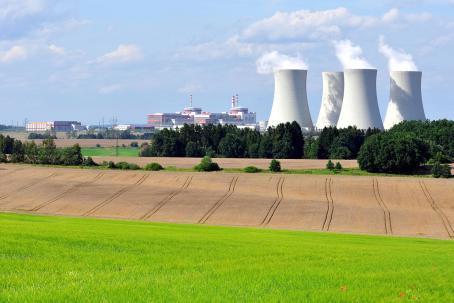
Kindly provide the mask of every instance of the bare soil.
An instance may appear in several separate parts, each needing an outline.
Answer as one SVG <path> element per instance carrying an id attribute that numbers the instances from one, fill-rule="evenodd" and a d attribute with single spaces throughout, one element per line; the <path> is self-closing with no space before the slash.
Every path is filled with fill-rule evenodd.
<path id="1" fill-rule="evenodd" d="M 261 174 L 148 172 L 138 171 L 131 172 L 104 170 L 87 170 L 64 168 L 46 168 L 21 165 L 0 165 L 0 211 L 91 217 L 98 217 L 184 223 L 294 229 L 303 230 L 444 238 L 454 238 L 454 180 L 388 177 L 361 177 Z"/>

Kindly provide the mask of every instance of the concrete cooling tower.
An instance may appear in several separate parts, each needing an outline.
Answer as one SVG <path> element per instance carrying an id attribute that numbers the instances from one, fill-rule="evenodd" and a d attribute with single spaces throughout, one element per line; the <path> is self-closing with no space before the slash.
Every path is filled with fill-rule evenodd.
<path id="1" fill-rule="evenodd" d="M 323 92 L 321 106 L 320 111 L 316 125 L 316 129 L 322 129 L 326 127 L 335 126 L 337 125 L 342 105 L 344 92 L 344 76 L 343 72 L 322 72 L 323 84 Z"/>
<path id="2" fill-rule="evenodd" d="M 275 71 L 275 86 L 274 99 L 268 125 L 269 127 L 276 126 L 281 123 L 297 121 L 303 130 L 308 131 L 312 129 L 313 127 L 312 121 L 309 110 L 306 87 L 307 74 L 307 70 L 301 70 L 285 69 Z"/>
<path id="3" fill-rule="evenodd" d="M 390 99 L 384 123 L 385 129 L 391 129 L 394 125 L 406 120 L 426 120 L 423 105 L 421 87 L 422 72 L 416 71 L 392 71 L 390 74 Z"/>
<path id="4" fill-rule="evenodd" d="M 379 110 L 376 87 L 377 69 L 346 69 L 344 72 L 344 95 L 342 107 L 337 126 L 339 128 L 345 128 L 349 126 L 355 126 L 359 129 L 377 128 L 384 129 Z"/>

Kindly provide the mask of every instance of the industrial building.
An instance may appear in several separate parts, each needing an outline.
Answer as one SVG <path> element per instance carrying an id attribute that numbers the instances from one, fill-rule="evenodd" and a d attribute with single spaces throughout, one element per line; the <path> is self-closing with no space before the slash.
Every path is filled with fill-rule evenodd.
<path id="1" fill-rule="evenodd" d="M 390 129 L 395 125 L 405 120 L 425 120 L 426 118 L 423 105 L 421 88 L 422 72 L 418 71 L 391 71 L 390 76 L 390 98 L 387 111 L 384 122 L 385 129 Z"/>
<path id="2" fill-rule="evenodd" d="M 231 109 L 227 112 L 217 113 L 205 112 L 199 107 L 192 107 L 192 96 L 191 98 L 189 107 L 184 108 L 182 112 L 172 113 L 157 113 L 148 115 L 148 125 L 155 127 L 156 129 L 171 128 L 179 128 L 186 124 L 193 125 L 191 124 L 200 125 L 214 124 L 227 125 L 235 125 L 239 127 L 246 127 L 255 128 L 257 127 L 256 120 L 256 112 L 249 112 L 249 108 L 239 106 L 239 97 L 237 95 L 232 97 Z"/>
<path id="3" fill-rule="evenodd" d="M 87 128 L 80 123 L 82 122 L 72 121 L 49 121 L 47 122 L 28 122 L 26 125 L 26 131 L 29 132 L 67 132 L 84 130 Z"/>
<path id="4" fill-rule="evenodd" d="M 317 129 L 322 129 L 326 127 L 336 126 L 337 125 L 342 105 L 344 93 L 344 76 L 343 72 L 322 72 L 323 84 L 323 92 L 321 106 L 316 126 Z"/>
<path id="5" fill-rule="evenodd" d="M 380 113 L 378 103 L 376 86 L 377 70 L 375 69 L 346 69 L 344 72 L 344 95 L 342 107 L 337 125 L 338 128 L 346 128 L 350 126 L 355 126 L 359 129 L 365 129 L 372 128 L 383 129 L 383 124 Z"/>
<path id="6" fill-rule="evenodd" d="M 274 75 L 275 77 L 275 88 L 272 108 L 268 124 L 269 127 L 273 127 L 283 123 L 296 121 L 304 131 L 309 132 L 313 129 L 313 125 L 309 109 L 306 88 L 307 70 L 288 69 L 284 70 L 277 70 Z"/>

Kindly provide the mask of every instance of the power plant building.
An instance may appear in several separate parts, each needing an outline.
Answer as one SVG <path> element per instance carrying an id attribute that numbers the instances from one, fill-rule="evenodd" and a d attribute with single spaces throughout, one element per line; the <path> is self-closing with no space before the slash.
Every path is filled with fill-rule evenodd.
<path id="1" fill-rule="evenodd" d="M 390 98 L 387 111 L 384 122 L 385 129 L 390 129 L 395 125 L 405 120 L 425 120 L 426 118 L 423 105 L 421 88 L 422 72 L 418 71 L 392 71 L 390 74 Z"/>
<path id="2" fill-rule="evenodd" d="M 343 99 L 344 93 L 344 76 L 343 72 L 322 72 L 323 84 L 323 92 L 321 106 L 316 126 L 317 129 L 322 129 L 326 127 L 335 126 L 337 125 L 342 106 Z"/>
<path id="3" fill-rule="evenodd" d="M 245 127 L 256 128 L 256 112 L 249 112 L 248 107 L 240 107 L 238 104 L 238 96 L 234 96 L 232 99 L 232 106 L 228 112 L 217 113 L 203 112 L 201 107 L 192 107 L 192 101 L 191 106 L 184 108 L 183 112 L 173 113 L 157 113 L 148 115 L 148 124 L 158 129 L 169 128 L 176 128 L 181 127 L 185 124 L 205 125 L 210 124 L 232 125 L 236 125 L 240 127 Z"/>
<path id="4" fill-rule="evenodd" d="M 307 70 L 285 69 L 282 70 L 277 70 L 274 75 L 275 77 L 275 87 L 273 104 L 268 124 L 269 127 L 274 127 L 282 123 L 284 123 L 296 121 L 304 131 L 310 131 L 314 128 L 309 110 L 306 87 L 307 74 Z"/>
<path id="5" fill-rule="evenodd" d="M 337 125 L 338 128 L 346 128 L 350 126 L 355 126 L 359 129 L 363 129 L 374 128 L 383 129 L 383 124 L 380 113 L 378 103 L 376 86 L 377 70 L 375 69 L 346 69 L 344 72 L 344 95 L 342 107 Z"/>
<path id="6" fill-rule="evenodd" d="M 73 121 L 50 121 L 46 122 L 28 122 L 26 125 L 26 132 L 46 132 L 50 131 L 59 132 L 67 132 L 83 130 L 87 128 L 84 126 L 82 126 L 81 122 Z"/>

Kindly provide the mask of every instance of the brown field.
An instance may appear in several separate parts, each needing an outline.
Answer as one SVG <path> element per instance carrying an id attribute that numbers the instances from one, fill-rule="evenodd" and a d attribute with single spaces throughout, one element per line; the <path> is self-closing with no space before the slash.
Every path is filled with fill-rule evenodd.
<path id="1" fill-rule="evenodd" d="M 149 163 L 156 162 L 165 167 L 168 166 L 174 166 L 178 168 L 191 168 L 200 163 L 201 158 L 155 157 L 108 157 L 98 156 L 93 158 L 97 163 L 101 163 L 104 161 L 111 161 L 116 162 L 125 161 L 136 164 L 142 167 Z M 214 158 L 213 161 L 218 163 L 223 168 L 243 168 L 252 165 L 264 169 L 268 169 L 271 159 L 230 158 Z M 324 169 L 328 160 L 298 159 L 284 159 L 279 160 L 283 169 Z M 357 160 L 332 160 L 335 161 L 339 161 L 344 168 L 358 168 Z"/>
<path id="2" fill-rule="evenodd" d="M 129 172 L 105 170 L 87 170 L 63 168 L 45 168 L 22 165 L 0 165 L 0 211 L 58 215 L 145 220 L 149 221 L 273 228 L 405 236 L 417 236 L 441 238 L 454 238 L 454 180 L 388 177 L 361 177 L 261 174 L 146 172 L 141 171 Z"/>

